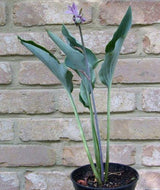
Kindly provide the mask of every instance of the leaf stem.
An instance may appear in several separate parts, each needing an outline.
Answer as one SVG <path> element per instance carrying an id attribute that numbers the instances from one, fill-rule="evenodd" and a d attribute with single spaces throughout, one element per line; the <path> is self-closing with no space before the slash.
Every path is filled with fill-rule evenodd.
<path id="1" fill-rule="evenodd" d="M 88 157 L 91 167 L 96 178 L 97 179 L 99 184 L 101 184 L 101 181 L 100 176 L 99 176 L 93 161 L 91 154 L 89 150 L 85 136 L 83 130 L 80 119 L 79 118 L 79 117 L 76 106 L 74 102 L 74 100 L 72 96 L 72 94 L 70 94 L 67 90 L 68 94 L 68 95 L 70 99 L 74 112 L 77 122 L 80 132 L 83 143 Z"/>
<path id="2" fill-rule="evenodd" d="M 111 92 L 111 85 L 109 85 L 108 88 L 107 104 L 107 141 L 106 154 L 106 158 L 105 173 L 105 181 L 109 180 L 108 179 L 109 165 L 109 159 L 110 145 L 110 106 Z"/>
<path id="3" fill-rule="evenodd" d="M 96 130 L 99 144 L 99 152 L 100 156 L 101 172 L 101 179 L 103 183 L 104 179 L 104 173 L 103 158 L 102 152 L 101 141 L 99 129 L 99 127 L 97 113 L 96 109 L 95 100 L 93 92 L 92 84 L 91 80 L 91 76 L 90 72 L 89 65 L 86 54 L 86 51 L 84 43 L 83 36 L 81 28 L 80 24 L 79 26 L 78 24 L 79 28 L 80 34 L 82 45 L 84 57 L 87 69 L 87 73 L 90 87 L 91 92 L 91 96 L 93 105 L 93 108 L 95 119 Z"/>

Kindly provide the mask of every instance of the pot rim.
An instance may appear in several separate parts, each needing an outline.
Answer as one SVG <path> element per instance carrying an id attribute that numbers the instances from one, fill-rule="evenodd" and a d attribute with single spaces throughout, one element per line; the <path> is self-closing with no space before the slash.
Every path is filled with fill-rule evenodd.
<path id="1" fill-rule="evenodd" d="M 74 177 L 72 177 L 75 172 L 81 168 L 90 166 L 90 164 L 87 164 L 79 167 L 72 171 L 71 176 L 70 174 L 72 182 L 76 184 L 80 187 L 84 188 L 85 187 L 85 189 L 91 190 L 91 188 L 94 190 L 119 190 L 119 189 L 127 187 L 129 185 L 133 185 L 131 184 L 137 183 L 137 182 L 139 179 L 139 175 L 137 171 L 137 170 L 130 166 L 123 164 L 110 162 L 109 164 L 116 165 L 120 165 L 131 169 L 135 172 L 136 176 L 136 179 L 135 179 L 130 183 L 126 185 L 124 185 L 120 187 L 113 188 L 97 187 L 93 187 L 84 186 L 76 182 L 73 178 Z"/>

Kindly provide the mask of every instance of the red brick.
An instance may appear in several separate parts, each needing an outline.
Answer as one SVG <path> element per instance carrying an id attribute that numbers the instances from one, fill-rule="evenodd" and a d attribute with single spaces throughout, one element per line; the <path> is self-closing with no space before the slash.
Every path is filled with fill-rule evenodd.
<path id="1" fill-rule="evenodd" d="M 134 145 L 121 145 L 113 144 L 115 145 L 111 145 L 110 150 L 110 162 L 119 163 L 125 164 L 128 165 L 135 164 L 135 161 L 136 149 Z"/>
<path id="2" fill-rule="evenodd" d="M 55 50 L 55 46 L 51 39 L 50 40 L 46 32 L 39 33 L 37 32 L 33 32 L 15 33 L 9 33 L 5 32 L 7 33 L 0 33 L 0 42 L 1 40 L 0 47 L 0 55 L 31 55 L 31 52 L 30 52 L 22 45 L 21 44 L 17 37 L 18 36 L 27 40 L 32 40 L 41 45 L 44 46 L 52 52 L 56 51 Z"/>
<path id="3" fill-rule="evenodd" d="M 6 141 L 13 140 L 14 138 L 14 123 L 13 121 L 8 119 L 9 120 L 0 120 L 0 141 Z"/>
<path id="4" fill-rule="evenodd" d="M 77 124 L 76 120 L 71 118 L 56 118 L 54 119 L 21 119 L 17 122 L 19 130 L 19 136 L 22 141 L 59 141 L 65 139 L 69 139 L 75 141 L 81 141 L 81 136 Z M 159 126 L 160 118 L 151 117 L 153 118 L 147 117 L 129 117 L 125 118 L 117 117 L 111 117 L 111 139 L 136 140 L 158 140 L 160 135 L 160 124 Z M 92 139 L 92 134 L 91 129 L 90 122 L 89 118 L 81 118 L 81 120 L 85 135 L 87 140 Z M 107 122 L 105 116 L 104 119 L 100 116 L 99 121 L 100 129 L 102 138 L 106 140 L 106 126 Z"/>
<path id="5" fill-rule="evenodd" d="M 60 82 L 55 76 L 42 62 L 38 61 L 24 61 L 20 63 L 19 77 L 19 81 L 21 84 L 30 85 L 54 85 L 61 84 Z M 73 82 L 73 83 L 78 84 L 80 81 L 77 75 L 75 74 L 74 73 Z"/>
<path id="6" fill-rule="evenodd" d="M 141 103 L 142 101 L 142 110 L 148 112 L 160 112 L 160 89 L 158 88 L 149 88 L 147 89 L 142 91 L 141 98 L 142 98 Z"/>
<path id="7" fill-rule="evenodd" d="M 20 189 L 20 185 L 18 177 L 18 174 L 14 172 L 0 172 L 0 189 L 3 190 L 18 190 Z"/>
<path id="8" fill-rule="evenodd" d="M 0 65 L 0 84 L 10 84 L 12 81 L 12 74 L 10 64 L 6 62 L 1 62 Z"/>
<path id="9" fill-rule="evenodd" d="M 5 25 L 6 23 L 6 6 L 4 2 L 0 2 L 0 25 Z"/>
<path id="10" fill-rule="evenodd" d="M 118 62 L 115 72 L 114 76 L 113 83 L 159 83 L 160 81 L 160 74 L 159 76 L 160 70 L 160 66 L 159 68 L 160 60 L 157 58 L 147 58 L 145 59 L 120 59 Z"/>
<path id="11" fill-rule="evenodd" d="M 76 141 L 81 141 L 81 137 L 77 124 L 76 120 L 71 118 L 56 118 L 54 119 L 20 119 L 18 122 L 19 133 L 19 137 L 24 141 L 57 141 L 62 139 L 68 139 Z M 81 119 L 82 125 L 84 129 L 84 132 L 86 136 L 87 141 L 88 140 L 92 138 L 91 128 L 90 126 L 89 119 L 83 119 L 85 118 Z"/>
<path id="12" fill-rule="evenodd" d="M 122 112 L 133 111 L 135 108 L 135 94 L 130 92 L 128 92 L 123 89 L 123 91 L 119 89 L 112 91 L 111 110 L 113 112 Z M 98 113 L 102 113 L 107 112 L 106 104 L 107 100 L 106 95 L 107 97 L 107 90 L 102 88 L 97 88 L 94 93 L 95 95 L 95 99 L 97 106 L 97 111 Z M 73 111 L 73 109 L 71 105 L 68 97 L 66 93 L 63 91 L 64 92 L 59 92 L 60 94 L 57 101 L 58 101 L 58 110 L 61 112 L 67 113 L 65 112 L 72 113 Z M 74 90 L 73 95 L 74 98 L 79 112 L 82 113 L 88 112 L 88 109 L 83 107 L 83 105 L 79 103 L 79 94 L 78 96 L 79 91 L 78 90 Z M 103 100 L 102 98 L 103 96 Z"/>
<path id="13" fill-rule="evenodd" d="M 34 85 L 40 84 L 41 85 L 59 84 L 60 84 L 59 80 L 55 77 L 51 71 L 41 62 L 34 61 L 36 62 L 30 61 L 24 61 L 26 62 L 21 62 L 20 65 L 19 77 L 19 81 L 21 84 Z"/>
<path id="14" fill-rule="evenodd" d="M 65 170 L 63 171 L 51 171 L 53 172 L 48 171 L 34 172 L 30 172 L 26 173 L 25 178 L 25 190 L 31 190 L 35 189 L 40 190 L 45 190 L 45 189 L 49 190 L 53 190 L 54 187 L 54 190 L 73 190 L 72 184 L 70 178 L 69 180 L 69 175 Z"/>
<path id="15" fill-rule="evenodd" d="M 72 1 L 63 1 L 63 3 L 60 3 L 55 0 L 53 1 L 46 0 L 48 1 L 42 1 L 38 0 L 31 2 L 33 1 L 28 2 L 28 1 L 19 2 L 14 5 L 14 12 L 13 10 L 14 18 L 14 23 L 19 25 L 26 26 L 41 25 L 50 24 L 54 24 L 73 23 L 72 19 L 72 15 L 67 15 L 64 11 L 68 9 L 68 5 L 72 5 Z M 76 3 L 79 9 L 83 7 L 83 13 L 85 16 L 87 22 L 90 22 L 92 19 L 92 9 L 89 4 L 89 3 L 86 2 L 80 3 L 79 2 L 78 0 Z"/>
<path id="16" fill-rule="evenodd" d="M 156 170 L 155 171 L 153 170 L 141 170 L 139 171 L 140 177 L 138 184 L 136 188 L 136 190 L 159 190 L 160 185 L 159 187 L 160 182 L 159 184 L 160 175 L 160 171 Z"/>
<path id="17" fill-rule="evenodd" d="M 108 42 L 111 40 L 114 33 L 116 29 L 112 31 L 108 30 L 93 30 L 95 31 L 85 30 L 83 32 L 83 36 L 85 43 L 86 47 L 90 48 L 93 52 L 99 54 L 99 53 L 103 53 L 105 52 L 105 48 Z M 121 54 L 128 54 L 135 53 L 137 50 L 138 42 L 137 37 L 134 31 L 130 31 L 127 36 L 125 40 L 121 50 Z M 73 33 L 73 34 L 78 41 L 80 41 L 79 33 Z"/>
<path id="18" fill-rule="evenodd" d="M 44 91 L 34 91 L 28 90 L 30 91 L 18 90 L 20 91 L 12 90 L 5 90 L 0 92 L 0 113 L 21 113 L 32 114 L 49 113 L 53 113 L 55 110 L 54 95 L 52 92 Z"/>
<path id="19" fill-rule="evenodd" d="M 135 117 L 131 116 L 133 117 L 120 118 L 122 117 L 111 117 L 111 139 L 121 139 L 125 140 L 129 139 L 138 140 L 145 140 L 149 139 L 151 140 L 155 139 L 159 140 L 160 134 L 160 127 L 159 122 L 160 124 L 160 119 L 156 117 Z M 104 119 L 101 117 L 99 120 L 100 127 L 101 131 L 102 138 L 105 139 L 106 139 L 106 127 L 107 123 L 106 118 Z"/>
<path id="20" fill-rule="evenodd" d="M 89 163 L 87 156 L 87 155 L 83 146 L 81 145 L 79 146 L 75 146 L 77 147 L 72 146 L 64 147 L 63 152 L 63 164 L 67 166 L 80 166 L 85 165 Z"/>
<path id="21" fill-rule="evenodd" d="M 0 49 L 0 55 L 31 55 L 31 51 L 30 53 L 20 42 L 17 38 L 17 35 L 26 40 L 31 40 L 43 46 L 47 49 L 53 53 L 57 50 L 58 53 L 62 53 L 48 36 L 46 32 L 23 32 L 19 33 L 0 33 L 0 42 L 1 40 Z M 86 47 L 90 48 L 94 53 L 103 53 L 105 52 L 105 48 L 107 44 L 111 39 L 114 32 L 99 30 L 101 31 L 90 31 L 86 30 L 82 33 L 84 33 L 84 39 Z M 122 54 L 127 54 L 134 53 L 137 51 L 138 41 L 137 43 L 137 38 L 134 32 L 130 32 L 127 37 L 122 48 L 121 53 Z M 79 37 L 79 33 L 74 33 L 76 34 L 72 34 L 77 38 L 75 39 L 80 40 Z M 62 35 L 56 34 L 60 37 Z"/>
<path id="22" fill-rule="evenodd" d="M 143 39 L 143 49 L 145 53 L 150 54 L 160 54 L 160 31 L 158 29 L 154 28 L 148 28 L 150 29 L 145 29 L 144 32 L 145 33 Z"/>
<path id="23" fill-rule="evenodd" d="M 160 14 L 159 16 L 160 8 L 160 2 L 154 1 L 133 1 L 129 2 L 125 1 L 113 1 L 109 0 L 111 1 L 104 1 L 100 6 L 100 15 L 99 13 L 100 23 L 103 24 L 111 25 L 115 25 L 119 24 L 124 15 L 128 8 L 130 4 L 133 12 L 133 24 L 149 24 L 160 23 Z M 115 15 L 115 11 L 116 9 L 116 13 Z"/>
<path id="24" fill-rule="evenodd" d="M 135 162 L 135 155 L 136 151 L 134 146 L 130 145 L 119 145 L 115 144 L 110 146 L 110 162 L 121 163 L 129 165 L 130 164 L 134 164 Z M 64 147 L 63 152 L 63 164 L 69 166 L 79 166 L 84 165 L 89 163 L 88 159 L 86 155 L 85 149 L 81 146 L 80 145 L 78 146 L 69 146 Z M 94 158 L 94 156 L 93 147 L 90 147 L 91 153 Z M 103 155 L 105 158 L 105 153 L 106 151 L 104 145 L 103 147 Z M 80 155 L 82 156 L 79 156 Z"/>
<path id="25" fill-rule="evenodd" d="M 142 160 L 142 164 L 146 166 L 160 166 L 160 144 L 155 144 L 157 145 L 146 145 L 143 149 Z"/>
<path id="26" fill-rule="evenodd" d="M 3 166 L 51 166 L 55 164 L 56 155 L 53 149 L 49 147 L 41 145 L 14 145 L 10 146 L 1 146 L 0 149 L 0 156 L 1 154 L 0 161 L 0 165 Z"/>

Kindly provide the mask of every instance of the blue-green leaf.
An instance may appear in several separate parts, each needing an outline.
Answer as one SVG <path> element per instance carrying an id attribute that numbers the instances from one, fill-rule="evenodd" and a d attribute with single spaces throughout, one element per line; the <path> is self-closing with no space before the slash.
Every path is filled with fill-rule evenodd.
<path id="1" fill-rule="evenodd" d="M 73 89 L 72 77 L 73 77 L 72 73 L 69 71 L 68 71 L 66 66 L 64 65 L 66 64 L 61 64 L 54 55 L 49 52 L 48 50 L 32 41 L 28 41 L 24 40 L 19 37 L 18 37 L 23 45 L 29 50 L 38 58 L 49 68 L 52 72 L 60 81 L 64 86 L 69 93 L 71 93 Z"/>
<path id="2" fill-rule="evenodd" d="M 129 7 L 117 30 L 114 34 L 112 39 L 107 45 L 105 51 L 105 58 L 100 70 L 99 75 L 101 82 L 109 87 L 110 86 L 111 86 L 113 76 L 116 64 L 117 64 L 118 57 L 120 53 L 120 51 L 126 36 L 128 32 L 131 27 L 132 19 L 132 12 L 131 7 Z"/>
<path id="3" fill-rule="evenodd" d="M 79 52 L 79 51 L 74 49 L 69 45 L 61 40 L 58 36 L 54 34 L 50 31 L 47 31 L 49 36 L 57 45 L 65 54 L 66 56 L 66 66 L 72 68 L 74 70 L 85 72 L 86 72 L 86 67 L 84 59 L 84 55 Z"/>
<path id="4" fill-rule="evenodd" d="M 70 33 L 67 29 L 65 25 L 63 25 L 62 28 L 62 32 L 69 44 L 73 49 L 78 50 L 82 53 L 83 52 L 83 48 L 81 44 L 79 44 L 76 40 Z M 94 68 L 96 67 L 98 62 L 96 57 L 95 55 L 90 49 L 86 48 L 85 47 L 87 59 L 90 66 L 90 67 Z"/>
<path id="5" fill-rule="evenodd" d="M 88 100 L 89 96 L 89 93 L 87 87 L 86 89 L 86 85 L 84 81 L 85 80 L 82 80 L 80 85 L 80 89 L 79 98 L 80 102 L 86 107 L 89 108 L 89 98 Z"/>
<path id="6" fill-rule="evenodd" d="M 79 95 L 81 103 L 86 107 L 89 107 L 88 96 L 91 93 L 90 84 L 89 85 L 90 82 L 83 72 L 76 71 L 82 80 L 81 82 L 80 89 L 80 95 Z M 94 87 L 95 79 L 95 75 L 94 70 L 99 62 L 96 57 L 95 55 L 90 49 L 86 48 L 85 47 L 87 59 L 90 71 L 91 82 L 92 87 Z M 64 24 L 62 27 L 62 32 L 69 44 L 73 49 L 77 50 L 81 53 L 83 53 L 83 49 L 82 45 L 77 42 L 75 38 L 71 35 L 65 26 Z M 68 60 L 65 61 L 66 65 L 70 65 L 66 62 L 68 62 Z M 87 71 L 86 72 L 87 74 Z"/>

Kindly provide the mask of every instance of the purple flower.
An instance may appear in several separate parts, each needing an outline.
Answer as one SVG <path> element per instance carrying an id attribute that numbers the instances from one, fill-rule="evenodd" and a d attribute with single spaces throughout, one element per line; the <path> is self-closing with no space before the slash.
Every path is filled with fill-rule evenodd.
<path id="1" fill-rule="evenodd" d="M 68 10 L 65 12 L 68 14 L 72 14 L 73 16 L 73 20 L 75 23 L 77 25 L 82 23 L 85 22 L 85 18 L 82 17 L 81 11 L 81 9 L 79 13 L 78 10 L 78 9 L 76 5 L 75 4 L 74 2 L 72 5 L 73 6 L 68 6 Z"/>

